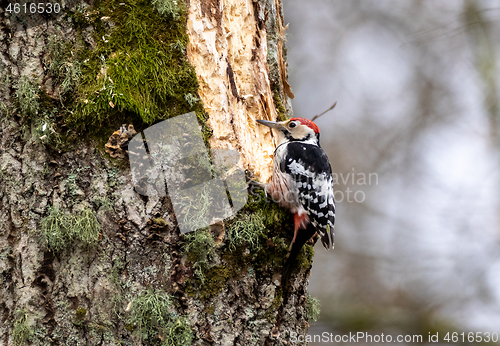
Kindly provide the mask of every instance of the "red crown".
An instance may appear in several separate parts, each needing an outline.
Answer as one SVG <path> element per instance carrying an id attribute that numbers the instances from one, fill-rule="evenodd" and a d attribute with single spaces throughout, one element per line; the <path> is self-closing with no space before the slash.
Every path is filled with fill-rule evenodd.
<path id="1" fill-rule="evenodd" d="M 312 129 L 315 133 L 319 133 L 319 129 L 316 124 L 312 121 L 308 119 L 302 118 L 293 118 L 289 120 L 292 121 L 300 121 L 301 123 L 302 124 L 307 126 Z"/>

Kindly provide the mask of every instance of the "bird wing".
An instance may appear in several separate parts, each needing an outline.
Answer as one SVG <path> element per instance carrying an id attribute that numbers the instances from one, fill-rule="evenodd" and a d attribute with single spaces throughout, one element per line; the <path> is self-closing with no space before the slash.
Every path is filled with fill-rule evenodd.
<path id="1" fill-rule="evenodd" d="M 326 154 L 321 147 L 312 144 L 300 142 L 292 142 L 288 145 L 286 155 L 280 170 L 290 174 L 294 179 L 298 189 L 300 202 L 306 211 L 311 223 L 320 235 L 324 247 L 328 249 L 333 246 L 334 236 L 335 208 L 332 173 L 328 158 Z"/>

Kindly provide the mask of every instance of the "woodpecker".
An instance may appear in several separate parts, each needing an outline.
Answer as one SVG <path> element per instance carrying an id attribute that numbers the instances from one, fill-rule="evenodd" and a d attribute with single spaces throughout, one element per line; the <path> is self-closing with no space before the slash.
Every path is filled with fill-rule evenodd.
<path id="1" fill-rule="evenodd" d="M 327 155 L 319 144 L 320 133 L 316 124 L 310 120 L 303 118 L 294 118 L 281 122 L 275 122 L 263 120 L 256 121 L 277 131 L 279 140 L 274 155 L 272 180 L 267 184 L 259 184 L 271 198 L 282 206 L 290 210 L 293 215 L 294 225 L 294 234 L 287 259 L 284 266 L 282 278 L 282 283 L 286 285 L 291 273 L 291 266 L 298 255 L 302 246 L 316 233 L 320 235 L 322 243 L 326 250 L 333 246 L 334 238 L 335 209 L 332 171 Z"/>

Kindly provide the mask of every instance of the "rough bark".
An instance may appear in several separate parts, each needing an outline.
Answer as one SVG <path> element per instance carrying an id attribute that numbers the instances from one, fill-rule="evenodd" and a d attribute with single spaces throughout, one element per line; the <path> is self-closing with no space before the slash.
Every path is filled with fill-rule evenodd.
<path id="1" fill-rule="evenodd" d="M 89 22 L 91 17 L 106 24 L 106 30 L 113 31 L 121 23 L 113 23 L 113 14 L 100 13 L 97 5 L 89 4 L 80 10 L 87 26 L 77 28 L 68 11 L 54 19 L 14 20 L 4 11 L 0 13 L 0 100 L 2 104 L 0 124 L 0 344 L 73 345 L 163 344 L 168 345 L 288 345 L 290 332 L 305 333 L 311 305 L 306 290 L 312 254 L 309 247 L 302 259 L 290 294 L 283 299 L 278 278 L 289 241 L 290 219 L 286 213 L 269 203 L 249 204 L 237 217 L 212 226 L 211 230 L 189 233 L 190 237 L 180 234 L 169 197 L 142 197 L 135 190 L 126 160 L 113 160 L 104 152 L 103 143 L 89 133 L 93 129 L 109 137 L 117 129 L 103 121 L 101 127 L 73 129 L 65 118 L 76 112 L 80 90 L 78 83 L 68 92 L 60 88 L 66 79 L 56 78 L 50 67 L 50 43 L 55 34 L 73 47 L 83 45 L 95 50 L 97 37 L 92 33 L 100 25 Z M 212 148 L 232 148 L 241 153 L 240 167 L 249 169 L 262 180 L 269 179 L 274 142 L 270 133 L 255 126 L 255 119 L 276 119 L 279 113 L 292 113 L 285 94 L 293 96 L 287 86 L 283 44 L 282 9 L 279 1 L 193 1 L 187 4 L 187 31 L 190 41 L 186 50 L 199 82 L 199 96 L 207 115 L 206 125 L 214 131 L 209 141 Z M 66 222 L 67 233 L 77 228 L 85 214 L 88 228 L 97 227 L 98 236 L 86 239 L 79 233 L 59 242 L 43 231 L 50 222 Z M 63 143 L 46 142 L 39 132 L 44 123 L 38 120 L 57 105 L 59 113 L 54 116 L 54 126 Z M 258 228 L 260 236 L 252 244 L 244 239 L 231 243 L 229 231 L 237 222 L 251 230 Z M 129 110 L 117 113 L 118 121 L 141 119 Z M 71 52 L 65 65 L 68 72 L 78 62 Z M 105 67 L 100 69 L 97 79 L 107 76 Z M 115 105 L 110 101 L 107 111 L 116 112 Z"/>

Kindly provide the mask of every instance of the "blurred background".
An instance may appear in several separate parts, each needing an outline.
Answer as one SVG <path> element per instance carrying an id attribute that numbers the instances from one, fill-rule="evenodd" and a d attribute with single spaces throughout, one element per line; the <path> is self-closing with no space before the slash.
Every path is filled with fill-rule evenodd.
<path id="1" fill-rule="evenodd" d="M 296 96 L 293 102 L 294 115 L 311 118 L 338 102 L 336 108 L 316 121 L 321 130 L 322 145 L 328 153 L 336 179 L 337 219 L 334 251 L 326 252 L 317 246 L 308 292 L 321 301 L 320 319 L 310 326 L 310 334 L 368 331 L 373 333 L 418 334 L 439 333 L 441 340 L 447 332 L 500 332 L 500 211 L 499 196 L 500 110 L 499 106 L 500 6 L 499 1 L 457 0 L 424 1 L 372 0 L 353 1 L 333 0 L 284 0 L 285 23 L 291 23 L 287 33 L 289 80 Z"/>

